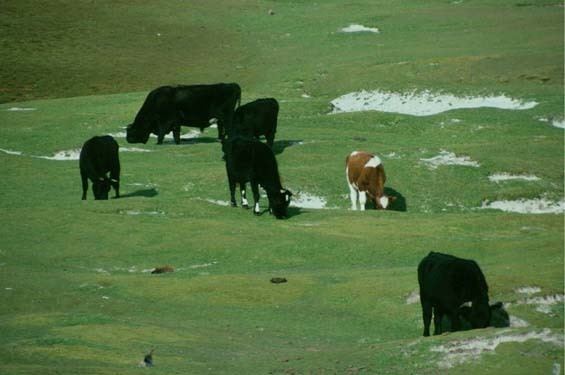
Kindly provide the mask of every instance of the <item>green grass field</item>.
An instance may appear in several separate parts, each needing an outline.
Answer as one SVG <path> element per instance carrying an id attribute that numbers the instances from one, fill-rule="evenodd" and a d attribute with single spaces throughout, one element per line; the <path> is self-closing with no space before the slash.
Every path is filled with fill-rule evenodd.
<path id="1" fill-rule="evenodd" d="M 169 374 L 563 374 L 564 303 L 564 214 L 521 214 L 480 208 L 485 202 L 539 198 L 564 202 L 564 132 L 551 124 L 563 120 L 563 2 L 546 0 L 315 1 L 9 1 L 0 1 L 0 215 L 0 374 L 135 374 L 147 371 Z M 124 132 L 150 90 L 162 84 L 239 82 L 243 103 L 262 97 L 276 97 L 281 106 L 275 147 L 283 184 L 298 196 L 308 193 L 326 199 L 328 209 L 290 208 L 290 218 L 284 221 L 215 203 L 229 200 L 226 173 L 215 128 L 182 143 L 130 145 L 120 136 L 123 198 L 104 201 L 82 200 L 78 162 L 43 159 L 61 151 L 79 149 L 90 136 Z M 423 338 L 420 304 L 406 301 L 417 288 L 416 266 L 430 250 L 477 260 L 486 276 L 492 301 L 505 301 L 508 313 L 522 323 L 506 329 L 490 328 Z M 362 89 L 400 92 L 425 91 L 463 96 L 504 95 L 522 101 L 536 101 L 538 105 L 529 110 L 460 109 L 422 117 L 374 111 L 329 115 L 331 99 Z M 406 211 L 351 211 L 344 171 L 344 158 L 355 149 L 380 154 L 387 172 L 387 186 L 405 197 Z M 471 158 L 479 167 L 451 165 L 431 169 L 420 159 L 433 158 L 443 150 Z M 489 176 L 496 173 L 537 176 L 540 180 L 491 182 Z M 352 22 L 381 29 L 379 34 L 338 32 Z M 155 367 L 142 369 L 137 365 L 153 347 Z M 166 264 L 175 267 L 174 273 L 153 275 L 147 271 Z M 287 283 L 271 284 L 271 277 L 286 277 Z M 529 296 L 518 288 L 539 287 Z M 469 347 L 488 348 L 473 356 Z M 134 146 L 148 152 L 123 151 Z"/>

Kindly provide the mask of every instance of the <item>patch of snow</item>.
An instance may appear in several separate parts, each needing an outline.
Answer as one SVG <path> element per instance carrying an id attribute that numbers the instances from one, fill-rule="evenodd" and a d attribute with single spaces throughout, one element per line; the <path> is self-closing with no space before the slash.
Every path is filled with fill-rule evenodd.
<path id="1" fill-rule="evenodd" d="M 192 265 L 187 268 L 193 269 L 206 268 L 214 265 L 218 263 L 219 262 L 214 261 L 213 262 L 201 264 Z"/>
<path id="2" fill-rule="evenodd" d="M 562 214 L 565 209 L 565 200 L 558 202 L 550 201 L 544 198 L 537 198 L 535 199 L 523 199 L 511 201 L 506 200 L 489 202 L 485 201 L 482 202 L 481 209 L 496 209 L 508 212 L 531 214 Z"/>
<path id="3" fill-rule="evenodd" d="M 23 153 L 19 151 L 14 151 L 12 150 L 2 149 L 0 147 L 0 151 L 10 155 L 21 155 L 19 156 L 23 155 Z"/>
<path id="4" fill-rule="evenodd" d="M 372 91 L 363 91 L 349 93 L 335 99 L 330 102 L 333 107 L 331 114 L 347 112 L 370 111 L 377 111 L 398 113 L 416 116 L 428 116 L 455 109 L 462 109 L 488 107 L 517 110 L 530 109 L 536 106 L 538 103 L 534 101 L 526 102 L 510 98 L 504 95 L 481 97 L 459 97 L 449 94 L 435 94 L 428 90 L 417 92 L 403 93 L 387 92 L 378 90 Z"/>
<path id="5" fill-rule="evenodd" d="M 75 160 L 79 160 L 81 148 L 77 149 L 60 151 L 56 153 L 52 156 L 35 156 L 38 158 L 50 160 L 63 161 Z"/>
<path id="6" fill-rule="evenodd" d="M 514 316 L 510 315 L 510 327 L 517 328 L 522 328 L 530 326 L 528 325 L 530 324 L 526 321 Z"/>
<path id="7" fill-rule="evenodd" d="M 305 93 L 304 93 L 300 96 L 303 98 L 311 98 L 311 96 Z"/>
<path id="8" fill-rule="evenodd" d="M 560 375 L 561 373 L 561 364 L 559 363 L 554 363 L 552 369 L 552 375 Z"/>
<path id="9" fill-rule="evenodd" d="M 5 110 L 8 111 L 35 111 L 36 109 L 37 108 L 21 107 L 12 107 Z"/>
<path id="10" fill-rule="evenodd" d="M 192 139 L 196 138 L 200 136 L 201 132 L 196 130 L 192 130 L 187 133 L 183 134 L 181 134 L 180 138 L 183 139 Z M 171 140 L 175 139 L 174 138 L 172 132 L 170 132 L 164 136 L 164 139 Z M 154 134 L 150 134 L 150 137 L 155 138 L 158 136 Z M 209 127 L 213 129 L 213 125 Z"/>
<path id="11" fill-rule="evenodd" d="M 552 334 L 548 328 L 540 332 L 530 332 L 523 334 L 503 334 L 490 338 L 478 338 L 451 342 L 451 343 L 430 348 L 432 352 L 442 353 L 442 357 L 438 364 L 440 368 L 451 368 L 457 365 L 465 363 L 469 361 L 478 359 L 483 354 L 487 352 L 494 352 L 499 345 L 505 343 L 521 343 L 531 340 L 537 340 L 559 346 L 563 346 L 563 339 L 562 335 Z"/>
<path id="12" fill-rule="evenodd" d="M 123 214 L 135 216 L 142 215 L 148 215 L 152 216 L 161 215 L 165 215 L 165 212 L 163 211 L 148 211 L 130 210 L 126 210 L 122 211 L 118 211 Z"/>
<path id="13" fill-rule="evenodd" d="M 406 304 L 415 304 L 420 302 L 420 299 L 419 290 L 414 290 L 406 299 Z"/>
<path id="14" fill-rule="evenodd" d="M 455 165 L 475 167 L 479 167 L 481 165 L 477 162 L 472 160 L 468 156 L 464 156 L 458 157 L 454 153 L 442 150 L 439 155 L 431 158 L 421 158 L 420 161 L 424 162 L 431 169 L 436 169 L 440 166 L 445 165 Z"/>
<path id="15" fill-rule="evenodd" d="M 113 133 L 107 134 L 115 138 L 126 138 L 127 134 L 125 131 L 121 131 L 123 132 Z"/>
<path id="16" fill-rule="evenodd" d="M 229 206 L 230 204 L 230 202 L 221 200 L 205 199 L 205 201 L 206 201 L 213 204 L 223 206 Z"/>
<path id="17" fill-rule="evenodd" d="M 364 32 L 378 33 L 381 31 L 377 28 L 372 28 L 368 27 L 358 24 L 350 24 L 349 26 L 345 27 L 339 31 L 347 33 Z"/>
<path id="18" fill-rule="evenodd" d="M 536 305 L 536 311 L 546 314 L 551 314 L 551 306 L 561 303 L 565 302 L 565 296 L 561 294 L 557 294 L 553 295 L 533 297 L 522 300 L 516 302 L 517 305 L 524 305 L 522 304 L 531 305 Z"/>
<path id="19" fill-rule="evenodd" d="M 291 201 L 290 206 L 295 207 L 315 209 L 322 209 L 326 208 L 327 200 L 326 202 L 325 198 L 306 193 L 301 192 L 296 194 Z"/>
<path id="20" fill-rule="evenodd" d="M 515 180 L 533 181 L 537 181 L 541 179 L 540 178 L 534 175 L 514 175 L 507 173 L 503 172 L 505 173 L 499 173 L 493 174 L 488 177 L 491 182 L 495 182 L 498 183 L 502 181 Z"/>
<path id="21" fill-rule="evenodd" d="M 516 289 L 516 292 L 522 294 L 528 294 L 526 295 L 535 294 L 541 292 L 541 288 L 537 287 L 531 287 L 527 286 L 525 287 L 521 287 Z"/>
<path id="22" fill-rule="evenodd" d="M 150 150 L 134 147 L 122 147 L 118 150 L 125 152 L 152 152 L 152 150 Z"/>
<path id="23" fill-rule="evenodd" d="M 552 126 L 563 129 L 565 129 L 565 119 L 556 119 L 552 120 Z"/>

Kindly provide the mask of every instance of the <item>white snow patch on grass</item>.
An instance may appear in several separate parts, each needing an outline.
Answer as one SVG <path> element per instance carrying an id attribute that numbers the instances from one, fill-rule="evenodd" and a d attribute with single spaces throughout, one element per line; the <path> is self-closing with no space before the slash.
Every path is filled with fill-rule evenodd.
<path id="1" fill-rule="evenodd" d="M 365 32 L 378 33 L 381 31 L 377 28 L 372 28 L 368 27 L 358 24 L 350 24 L 349 26 L 345 27 L 340 30 L 342 32 L 348 33 Z"/>
<path id="2" fill-rule="evenodd" d="M 435 94 L 428 90 L 417 92 L 402 93 L 388 92 L 378 90 L 372 91 L 363 91 L 349 93 L 335 99 L 330 102 L 333 107 L 331 114 L 347 112 L 370 111 L 377 111 L 397 113 L 418 116 L 428 116 L 455 109 L 463 109 L 487 107 L 516 110 L 530 109 L 539 104 L 535 101 L 525 102 L 502 95 L 497 96 L 475 97 L 468 96 L 464 97 L 459 97 L 449 94 Z"/>
<path id="3" fill-rule="evenodd" d="M 230 204 L 230 202 L 222 200 L 206 199 L 204 199 L 205 201 L 216 205 L 225 206 L 229 206 Z"/>
<path id="4" fill-rule="evenodd" d="M 516 289 L 516 292 L 522 294 L 528 294 L 526 295 L 535 294 L 541 292 L 541 288 L 537 287 L 536 287 L 524 286 L 526 287 L 521 287 Z"/>
<path id="5" fill-rule="evenodd" d="M 442 150 L 439 155 L 431 158 L 421 158 L 420 160 L 426 164 L 427 164 L 430 169 L 436 169 L 440 166 L 445 165 L 454 165 L 475 167 L 479 167 L 481 165 L 477 162 L 472 160 L 467 156 L 457 156 L 454 153 Z"/>
<path id="6" fill-rule="evenodd" d="M 12 111 L 16 112 L 25 111 L 35 111 L 36 109 L 37 108 L 21 107 L 12 107 L 5 110 L 8 111 Z"/>
<path id="7" fill-rule="evenodd" d="M 52 156 L 35 156 L 38 158 L 50 160 L 63 161 L 75 160 L 79 160 L 80 154 L 81 149 L 79 148 L 80 149 L 65 150 L 57 152 Z"/>
<path id="8" fill-rule="evenodd" d="M 537 198 L 535 199 L 523 199 L 511 201 L 507 200 L 489 202 L 485 201 L 482 202 L 481 209 L 495 209 L 510 212 L 528 214 L 562 214 L 565 209 L 565 200 L 558 202 L 551 201 L 544 198 Z"/>
<path id="9" fill-rule="evenodd" d="M 165 215 L 165 211 L 149 211 L 129 210 L 120 210 L 119 213 L 134 216 L 145 215 L 154 216 L 158 216 Z"/>
<path id="10" fill-rule="evenodd" d="M 406 299 L 406 304 L 415 304 L 420 302 L 420 299 L 419 290 L 414 290 Z"/>
<path id="11" fill-rule="evenodd" d="M 121 131 L 123 132 L 113 133 L 107 134 L 115 138 L 126 138 L 127 134 L 125 131 Z"/>
<path id="12" fill-rule="evenodd" d="M 122 147 L 118 150 L 125 152 L 152 152 L 152 150 L 150 150 L 134 147 Z"/>
<path id="13" fill-rule="evenodd" d="M 498 345 L 506 343 L 521 343 L 531 340 L 537 340 L 559 346 L 563 346 L 563 339 L 562 335 L 552 334 L 548 328 L 540 332 L 530 332 L 523 334 L 503 334 L 490 338 L 478 338 L 458 341 L 454 341 L 448 344 L 430 348 L 432 352 L 442 353 L 442 357 L 438 364 L 440 368 L 451 368 L 457 365 L 478 359 L 482 354 L 495 351 Z"/>
<path id="14" fill-rule="evenodd" d="M 183 134 L 180 135 L 181 140 L 184 139 L 192 139 L 196 138 L 200 136 L 201 132 L 196 130 L 192 130 L 187 133 Z M 174 138 L 172 132 L 170 132 L 164 136 L 164 139 L 170 140 L 174 140 Z M 155 138 L 157 138 L 157 135 L 151 133 L 150 137 Z"/>
<path id="15" fill-rule="evenodd" d="M 533 181 L 537 181 L 541 179 L 540 178 L 534 175 L 514 175 L 507 173 L 503 172 L 505 173 L 497 173 L 493 174 L 488 177 L 491 182 L 495 182 L 498 183 L 502 181 L 515 180 Z"/>
<path id="16" fill-rule="evenodd" d="M 552 126 L 563 129 L 565 129 L 565 120 L 563 119 L 553 119 L 552 122 Z"/>
<path id="17" fill-rule="evenodd" d="M 23 155 L 23 153 L 19 151 L 14 151 L 12 150 L 2 149 L 0 147 L 0 151 L 10 155 L 21 155 L 19 156 Z"/>
<path id="18" fill-rule="evenodd" d="M 189 266 L 188 268 L 193 269 L 206 268 L 217 264 L 218 263 L 217 261 L 213 261 L 213 262 L 201 264 L 197 264 Z"/>
<path id="19" fill-rule="evenodd" d="M 326 208 L 327 202 L 325 198 L 317 196 L 307 193 L 302 192 L 296 194 L 291 200 L 290 206 L 303 208 L 318 209 L 322 209 Z"/>
<path id="20" fill-rule="evenodd" d="M 517 328 L 522 328 L 530 326 L 528 325 L 530 324 L 526 321 L 517 317 L 511 315 L 509 316 L 510 320 L 510 327 Z"/>

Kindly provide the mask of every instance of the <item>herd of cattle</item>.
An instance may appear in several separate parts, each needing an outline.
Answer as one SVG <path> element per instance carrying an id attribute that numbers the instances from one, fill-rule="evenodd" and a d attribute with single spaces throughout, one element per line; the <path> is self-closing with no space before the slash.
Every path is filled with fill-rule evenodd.
<path id="1" fill-rule="evenodd" d="M 151 91 L 136 116 L 133 123 L 128 126 L 126 140 L 130 143 L 146 143 L 152 133 L 157 135 L 157 143 L 161 144 L 166 134 L 172 132 L 175 143 L 180 144 L 180 126 L 190 126 L 202 129 L 216 124 L 223 151 L 229 185 L 231 206 L 236 207 L 235 188 L 239 183 L 242 206 L 248 208 L 245 184 L 250 183 L 254 201 L 253 213 L 259 215 L 259 185 L 266 191 L 269 204 L 269 211 L 277 218 L 286 218 L 292 192 L 282 187 L 273 148 L 279 109 L 277 101 L 272 98 L 260 99 L 240 106 L 241 90 L 237 83 L 221 84 L 164 86 Z M 484 275 L 476 262 L 441 253 L 431 252 L 418 265 L 418 278 L 425 336 L 429 336 L 432 313 L 434 318 L 434 334 L 440 334 L 445 331 L 454 331 L 492 326 L 499 327 L 509 326 L 509 318 L 501 303 L 489 305 L 488 288 Z M 119 198 L 120 166 L 117 143 L 110 135 L 94 137 L 85 142 L 81 150 L 79 164 L 82 181 L 82 200 L 86 199 L 88 180 L 92 180 L 92 188 L 95 199 L 107 199 L 112 186 L 115 191 L 115 197 Z M 367 200 L 373 202 L 376 209 L 387 209 L 396 197 L 385 195 L 384 188 L 386 178 L 382 162 L 377 156 L 364 152 L 355 151 L 346 157 L 346 178 L 350 190 L 351 208 L 364 210 Z M 259 136 L 265 136 L 267 145 L 258 140 Z"/>

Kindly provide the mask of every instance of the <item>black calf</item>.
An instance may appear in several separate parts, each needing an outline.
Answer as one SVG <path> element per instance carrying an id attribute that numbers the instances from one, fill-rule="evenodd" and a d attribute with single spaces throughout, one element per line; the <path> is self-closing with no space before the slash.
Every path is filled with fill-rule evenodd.
<path id="1" fill-rule="evenodd" d="M 105 136 L 96 136 L 85 142 L 81 150 L 79 164 L 83 191 L 82 200 L 85 200 L 88 188 L 88 179 L 92 180 L 92 188 L 94 196 L 96 200 L 107 200 L 111 185 L 115 191 L 115 198 L 119 197 L 120 164 L 118 155 L 119 145 L 110 135 Z M 106 176 L 109 172 L 110 177 Z"/>

